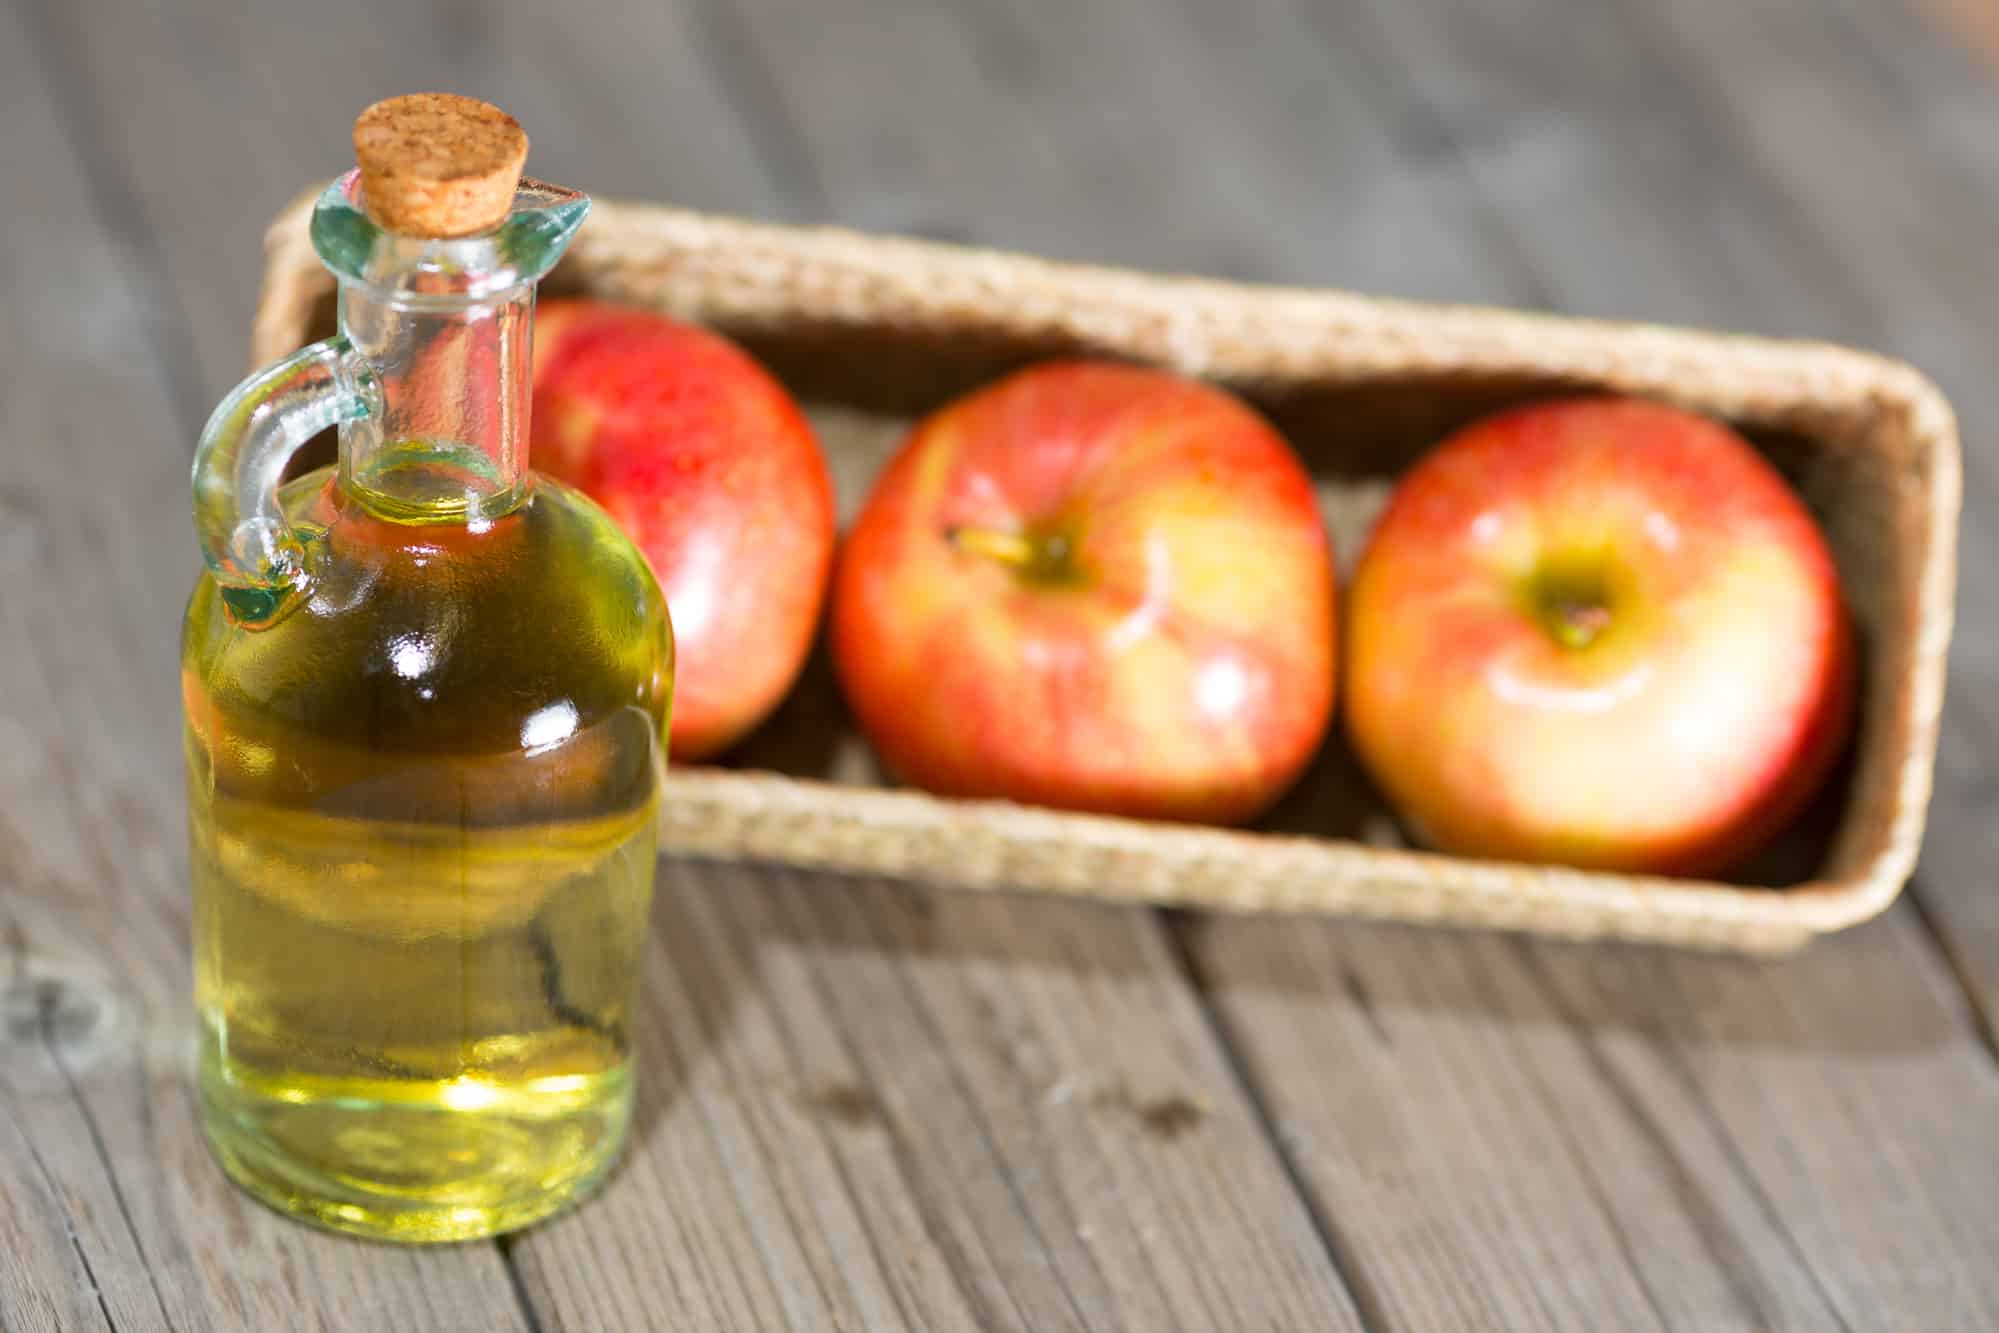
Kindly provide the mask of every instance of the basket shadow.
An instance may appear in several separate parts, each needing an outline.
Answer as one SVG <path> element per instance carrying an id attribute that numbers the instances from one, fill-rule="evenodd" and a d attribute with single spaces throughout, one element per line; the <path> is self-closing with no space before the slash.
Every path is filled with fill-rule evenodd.
<path id="1" fill-rule="evenodd" d="M 1400 1031 L 1421 1039 L 1437 1016 L 1488 1026 L 1496 1040 L 1555 1027 L 1565 1028 L 1596 1057 L 1636 1042 L 1673 1066 L 1768 1049 L 1831 1057 L 1902 1055 L 1976 1039 L 1926 984 L 1918 934 L 1893 916 L 1816 941 L 1797 954 L 1759 959 L 1605 940 L 1564 940 L 1394 923 L 1175 915 L 1173 924 L 1201 989 L 1226 1007 L 1236 991 L 1246 1012 L 1256 1011 L 1258 997 L 1325 1004 L 1329 1024 L 1355 1008 L 1370 1030 L 1392 1044 Z"/>
<path id="2" fill-rule="evenodd" d="M 1693 1081 L 1769 1067 L 1770 1060 L 1816 1062 L 1830 1080 L 1848 1062 L 1908 1057 L 1972 1039 L 1926 984 L 1920 941 L 1904 920 L 1855 929 L 1790 958 L 1757 960 L 1618 943 L 1549 941 L 1490 933 L 1329 919 L 1201 916 L 1026 894 L 951 889 L 776 866 L 663 857 L 636 1041 L 642 1070 L 630 1158 L 638 1158 L 696 1079 L 713 1095 L 791 1098 L 814 1116 L 839 1117 L 874 1101 L 866 1076 L 828 1084 L 821 1060 L 850 1058 L 808 1045 L 772 1054 L 768 1033 L 797 1025 L 800 1004 L 845 1013 L 841 1026 L 880 1006 L 927 1006 L 945 991 L 1045 983 L 1049 972 L 1157 992 L 1165 1025 L 1168 998 L 1191 986 L 1229 1047 L 1275 1040 L 1287 1059 L 1334 1063 L 1349 1059 L 1356 1039 L 1401 1048 L 1418 1062 L 1434 1058 L 1440 1028 L 1483 1031 L 1499 1058 L 1540 1059 L 1554 1030 L 1574 1057 L 1601 1071 L 1647 1067 Z M 751 1059 L 738 1023 L 767 1035 L 748 1040 L 764 1054 Z"/>

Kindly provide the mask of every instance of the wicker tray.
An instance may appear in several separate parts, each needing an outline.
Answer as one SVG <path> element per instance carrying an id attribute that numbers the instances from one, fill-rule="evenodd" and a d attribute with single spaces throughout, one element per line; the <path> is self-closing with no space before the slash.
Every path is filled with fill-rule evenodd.
<path id="1" fill-rule="evenodd" d="M 1880 913 L 1912 872 L 1928 800 L 1952 609 L 1960 462 L 1953 415 L 1937 388 L 1905 364 L 1832 347 L 1138 274 L 829 229 L 802 229 L 603 202 L 548 287 L 646 306 L 729 331 L 766 362 L 809 406 L 848 514 L 912 417 L 1005 370 L 1050 353 L 1102 353 L 1211 378 L 1249 396 L 1286 432 L 1314 472 L 1342 560 L 1350 560 L 1395 475 L 1451 427 L 1509 403 L 1557 390 L 1597 389 L 1649 395 L 1732 421 L 1800 487 L 1828 532 L 1862 637 L 1863 691 L 1859 735 L 1843 772 L 1813 809 L 1739 884 L 1658 879 L 1455 858 L 1410 850 L 1336 734 L 1297 790 L 1255 830 L 1234 832 L 942 799 L 885 786 L 819 659 L 782 709 L 721 766 L 676 769 L 661 826 L 665 846 L 687 852 L 995 888 L 1243 911 L 1305 911 L 1644 940 L 1743 952 L 1778 952 Z M 273 224 L 253 354 L 260 365 L 333 330 L 331 283 L 306 240 L 307 198 Z"/>

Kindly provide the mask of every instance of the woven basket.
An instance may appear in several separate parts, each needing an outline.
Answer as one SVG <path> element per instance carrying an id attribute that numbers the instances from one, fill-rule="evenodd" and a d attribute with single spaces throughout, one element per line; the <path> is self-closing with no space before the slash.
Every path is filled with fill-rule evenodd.
<path id="1" fill-rule="evenodd" d="M 601 203 L 548 288 L 650 307 L 731 333 L 792 386 L 818 425 L 847 514 L 911 418 L 1004 371 L 1052 353 L 1099 353 L 1206 377 L 1247 395 L 1287 434 L 1314 473 L 1340 553 L 1350 559 L 1395 475 L 1451 428 L 1504 405 L 1551 392 L 1593 389 L 1651 396 L 1733 422 L 1801 489 L 1828 533 L 1862 638 L 1863 695 L 1858 736 L 1845 769 L 1813 809 L 1739 884 L 1662 879 L 1463 859 L 1411 850 L 1337 737 L 1297 788 L 1256 830 L 1236 832 L 935 798 L 886 785 L 841 705 L 822 657 L 814 662 L 782 710 L 722 766 L 675 770 L 660 831 L 670 849 L 952 884 L 1225 910 L 1317 912 L 1661 942 L 1730 951 L 1778 952 L 1880 913 L 1912 872 L 1927 806 L 1951 621 L 1960 460 L 1952 410 L 1931 382 L 1904 364 L 1841 348 L 1132 273 L 837 230 L 768 225 L 656 207 Z M 273 224 L 253 352 L 260 365 L 333 330 L 332 284 L 307 242 L 308 197 Z"/>

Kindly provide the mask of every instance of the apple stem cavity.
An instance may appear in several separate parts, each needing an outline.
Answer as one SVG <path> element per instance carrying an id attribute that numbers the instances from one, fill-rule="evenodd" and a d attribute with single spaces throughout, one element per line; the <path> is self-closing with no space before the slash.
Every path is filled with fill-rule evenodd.
<path id="1" fill-rule="evenodd" d="M 1525 610 L 1560 647 L 1577 652 L 1589 648 L 1614 624 L 1612 578 L 1601 568 L 1565 566 L 1539 569 L 1524 588 Z"/>
<path id="2" fill-rule="evenodd" d="M 951 526 L 944 531 L 945 538 L 955 549 L 990 559 L 1007 567 L 1022 577 L 1041 582 L 1061 582 L 1072 578 L 1075 572 L 1071 557 L 1071 541 L 1061 532 L 1007 532 L 967 526 Z"/>

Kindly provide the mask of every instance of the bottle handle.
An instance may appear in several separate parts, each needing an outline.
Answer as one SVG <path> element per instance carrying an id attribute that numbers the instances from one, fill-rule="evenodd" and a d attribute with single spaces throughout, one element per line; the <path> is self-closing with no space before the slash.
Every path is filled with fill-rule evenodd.
<path id="1" fill-rule="evenodd" d="M 254 629 L 274 622 L 308 590 L 311 576 L 305 539 L 288 524 L 276 495 L 286 464 L 299 447 L 325 428 L 380 415 L 382 398 L 374 371 L 343 335 L 320 341 L 250 376 L 218 405 L 201 434 L 192 473 L 195 522 L 203 554 L 232 620 Z"/>

